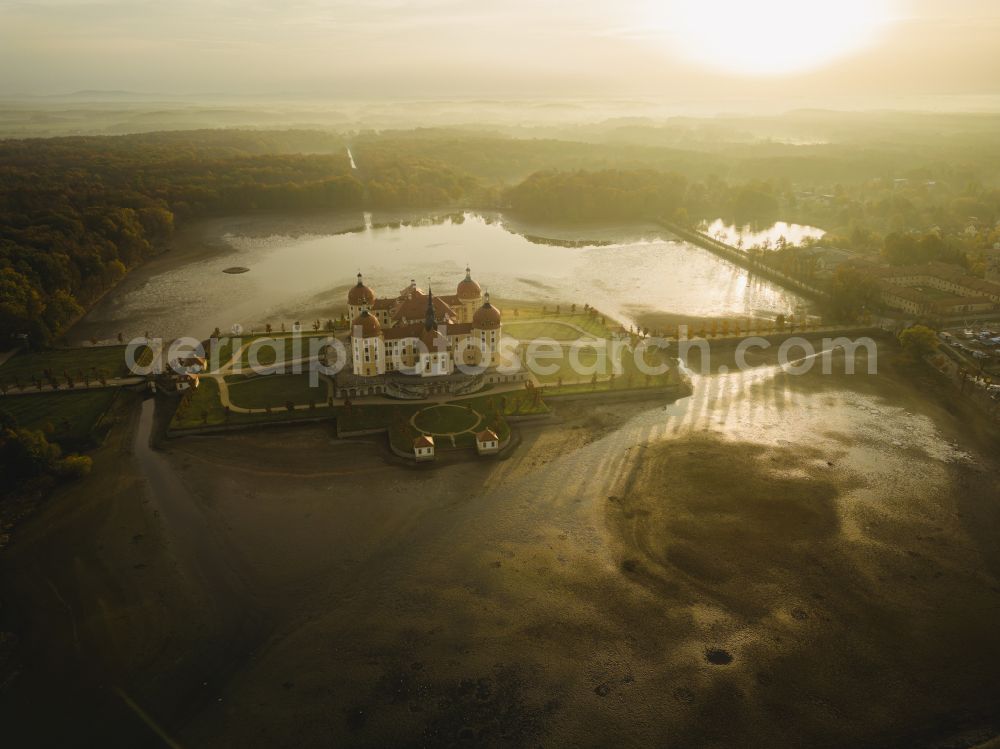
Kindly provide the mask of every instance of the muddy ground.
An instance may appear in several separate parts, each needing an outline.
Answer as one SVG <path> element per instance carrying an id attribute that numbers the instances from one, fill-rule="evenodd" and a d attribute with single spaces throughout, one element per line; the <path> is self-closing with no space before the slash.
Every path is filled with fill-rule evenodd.
<path id="1" fill-rule="evenodd" d="M 559 404 L 552 422 L 521 427 L 522 443 L 508 459 L 455 461 L 420 468 L 398 464 L 379 438 L 342 442 L 321 426 L 172 440 L 161 453 L 142 449 L 150 412 L 121 425 L 98 456 L 94 475 L 56 497 L 18 533 L 1 563 L 5 626 L 18 632 L 23 643 L 0 694 L 0 719 L 16 745 L 178 746 L 701 746 L 956 747 L 981 745 L 1000 732 L 1000 499 L 995 432 L 928 376 L 914 377 L 885 354 L 879 376 L 792 375 L 769 369 L 697 377 L 694 396 L 677 403 Z"/>

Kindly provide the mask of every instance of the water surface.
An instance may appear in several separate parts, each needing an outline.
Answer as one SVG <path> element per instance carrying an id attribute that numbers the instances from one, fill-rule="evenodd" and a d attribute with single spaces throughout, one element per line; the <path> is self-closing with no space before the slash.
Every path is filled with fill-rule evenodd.
<path id="1" fill-rule="evenodd" d="M 378 295 L 394 295 L 413 278 L 441 293 L 452 293 L 470 263 L 475 278 L 507 307 L 520 303 L 593 305 L 615 319 L 630 322 L 644 312 L 723 317 L 772 316 L 800 309 L 804 300 L 697 247 L 657 231 L 620 230 L 621 240 L 607 241 L 608 230 L 601 230 L 602 241 L 572 247 L 545 244 L 525 236 L 545 236 L 544 229 L 516 233 L 500 217 L 467 213 L 441 219 L 426 219 L 403 225 L 377 226 L 357 215 L 358 230 L 345 233 L 310 233 L 310 227 L 295 232 L 276 220 L 274 232 L 259 224 L 249 231 L 239 220 L 212 225 L 221 248 L 175 259 L 157 258 L 135 271 L 82 321 L 70 338 L 108 340 L 122 332 L 126 338 L 145 333 L 166 338 L 182 335 L 207 336 L 216 325 L 226 332 L 237 322 L 246 329 L 339 316 L 344 309 L 346 290 L 359 270 Z M 235 265 L 251 269 L 237 276 L 222 271 Z"/>
<path id="2" fill-rule="evenodd" d="M 776 222 L 770 225 L 751 223 L 740 225 L 731 224 L 720 218 L 712 222 L 702 229 L 707 234 L 729 244 L 746 248 L 758 247 L 763 248 L 775 248 L 783 239 L 786 244 L 798 245 L 807 239 L 821 239 L 826 233 L 821 229 L 811 226 L 782 222 Z"/>

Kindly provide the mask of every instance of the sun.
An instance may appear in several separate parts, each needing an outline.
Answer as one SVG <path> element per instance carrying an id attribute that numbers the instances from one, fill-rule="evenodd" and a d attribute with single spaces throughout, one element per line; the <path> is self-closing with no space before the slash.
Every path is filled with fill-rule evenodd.
<path id="1" fill-rule="evenodd" d="M 792 74 L 816 69 L 871 45 L 891 21 L 895 0 L 725 0 L 659 0 L 654 23 L 671 38 L 673 48 L 685 59 L 725 72 L 752 76 Z"/>

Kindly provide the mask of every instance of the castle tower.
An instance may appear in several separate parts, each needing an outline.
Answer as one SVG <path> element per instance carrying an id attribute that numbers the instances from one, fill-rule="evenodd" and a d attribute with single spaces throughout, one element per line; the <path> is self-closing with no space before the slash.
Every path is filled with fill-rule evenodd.
<path id="1" fill-rule="evenodd" d="M 496 366 L 499 362 L 499 353 L 502 334 L 502 324 L 500 311 L 490 303 L 490 297 L 488 291 L 484 297 L 484 302 L 475 312 L 472 319 L 473 337 L 481 349 L 485 359 L 483 363 L 489 366 Z"/>
<path id="2" fill-rule="evenodd" d="M 357 276 L 357 283 L 348 291 L 348 318 L 353 321 L 360 317 L 363 311 L 370 310 L 375 301 L 375 295 L 372 289 L 366 286 L 363 282 L 362 274 L 359 272 Z"/>
<path id="3" fill-rule="evenodd" d="M 385 374 L 384 339 L 380 324 L 376 318 L 365 308 L 352 323 L 351 334 L 352 368 L 355 375 L 368 377 Z"/>
<path id="4" fill-rule="evenodd" d="M 458 284 L 457 291 L 457 297 L 460 303 L 459 310 L 460 322 L 470 322 L 477 308 L 482 304 L 483 294 L 482 290 L 479 284 L 472 279 L 471 274 L 471 269 L 467 265 L 465 278 Z"/>

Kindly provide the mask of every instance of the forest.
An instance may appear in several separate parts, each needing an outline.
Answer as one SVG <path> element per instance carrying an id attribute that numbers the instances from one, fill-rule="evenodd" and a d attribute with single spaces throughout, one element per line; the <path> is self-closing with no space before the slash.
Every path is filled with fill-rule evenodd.
<path id="1" fill-rule="evenodd" d="M 659 218 L 687 223 L 692 219 L 727 216 L 738 222 L 776 220 L 779 213 L 779 204 L 772 185 L 760 180 L 732 186 L 716 179 L 705 182 L 692 182 L 677 173 L 648 170 L 603 170 L 599 171 L 556 171 L 535 173 L 503 193 L 504 207 L 515 214 L 534 219 L 565 221 L 649 220 Z"/>
<path id="2" fill-rule="evenodd" d="M 999 240 L 1000 194 L 994 169 L 1000 166 L 1000 140 L 990 121 L 966 117 L 947 141 L 936 136 L 939 121 L 857 121 L 804 116 L 767 124 L 773 132 L 812 132 L 832 140 L 797 146 L 747 132 L 763 121 L 704 123 L 677 121 L 664 126 L 641 122 L 523 132 L 467 128 L 429 128 L 335 133 L 315 130 L 198 130 L 93 136 L 0 140 L 0 342 L 24 335 L 33 347 L 50 344 L 133 267 L 166 246 L 176 226 L 205 217 L 254 212 L 476 208 L 499 209 L 530 219 L 554 222 L 627 221 L 661 218 L 690 223 L 721 217 L 737 222 L 782 220 L 816 225 L 828 231 L 825 242 L 866 253 L 880 253 L 895 264 L 935 258 L 980 267 L 984 251 Z"/>
<path id="3" fill-rule="evenodd" d="M 336 155 L 275 153 L 280 145 L 261 134 L 210 131 L 102 138 L 92 137 L 0 142 L 0 341 L 26 334 L 31 345 L 47 345 L 130 269 L 163 247 L 179 223 L 208 216 L 257 211 L 324 211 L 362 209 L 430 208 L 478 199 L 478 181 L 428 159 L 371 158 L 364 170 L 352 170 L 343 148 Z M 281 145 L 297 140 L 285 133 Z"/>

